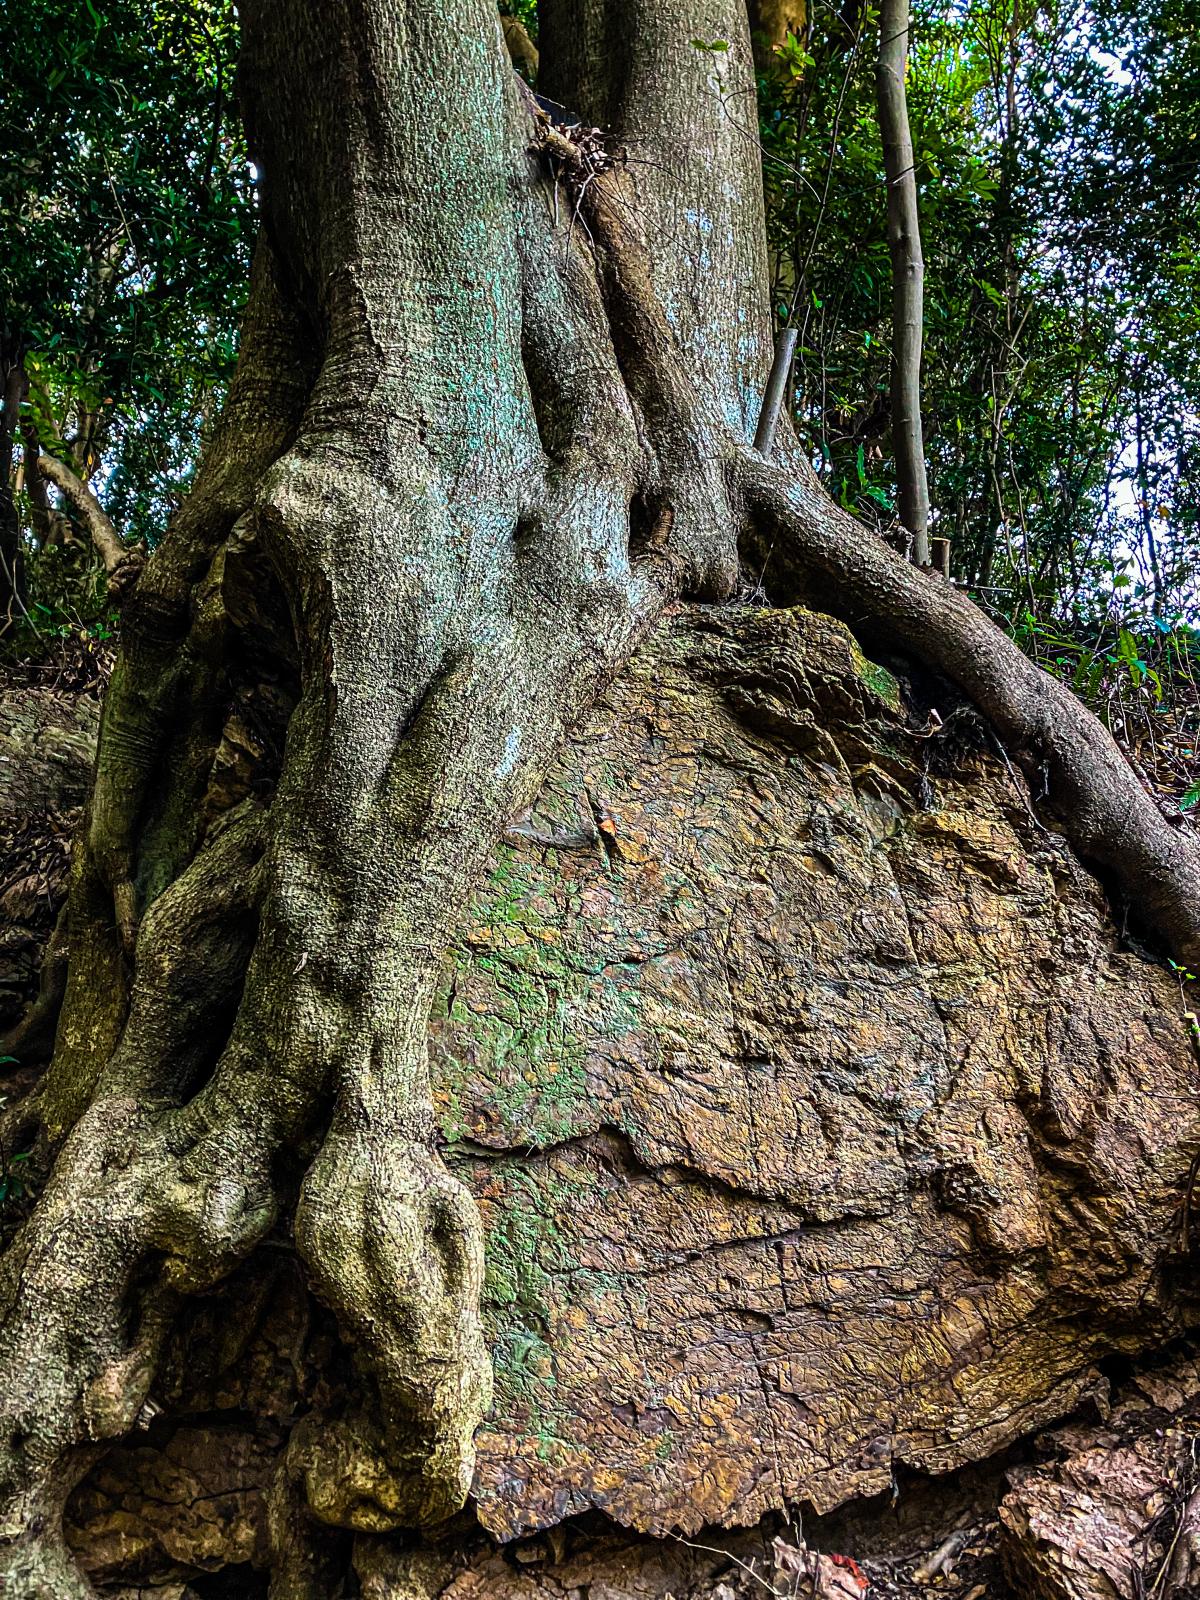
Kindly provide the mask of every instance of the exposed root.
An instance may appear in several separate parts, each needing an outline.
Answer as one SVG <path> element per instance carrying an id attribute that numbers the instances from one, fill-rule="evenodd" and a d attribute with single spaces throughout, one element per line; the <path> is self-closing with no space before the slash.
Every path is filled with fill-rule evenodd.
<path id="1" fill-rule="evenodd" d="M 240 1152 L 228 1128 L 204 1141 L 172 1103 L 214 1048 L 213 1022 L 235 997 L 252 940 L 262 832 L 258 808 L 248 806 L 161 898 L 143 924 L 127 1039 L 100 1073 L 96 1098 L 72 1131 L 39 1202 L 4 1258 L 0 1289 L 0 1485 L 10 1517 L 0 1547 L 0 1571 L 7 1594 L 58 1592 L 19 1587 L 31 1540 L 40 1529 L 52 1533 L 61 1512 L 61 1485 L 73 1473 L 80 1450 L 131 1429 L 146 1401 L 179 1290 L 214 1281 L 270 1223 L 274 1211 L 256 1201 L 254 1139 Z"/>
<path id="2" fill-rule="evenodd" d="M 173 736 L 186 709 L 179 701 L 199 688 L 189 677 L 196 663 L 186 646 L 197 644 L 194 614 L 195 588 L 237 521 L 250 506 L 263 473 L 292 441 L 311 382 L 296 316 L 279 288 L 276 263 L 268 246 L 260 238 L 253 265 L 238 366 L 221 420 L 194 487 L 142 576 L 124 611 L 121 649 L 106 698 L 93 796 L 83 845 L 111 898 L 126 955 L 131 954 L 141 907 L 135 885 L 149 788 L 170 755 Z M 74 929 L 89 912 L 82 904 L 71 911 Z"/>
<path id="3" fill-rule="evenodd" d="M 819 490 L 794 451 L 792 467 L 776 466 L 724 435 L 716 454 L 730 465 L 728 480 L 754 527 L 749 539 L 760 547 L 783 541 L 773 569 L 788 568 L 793 586 L 852 623 L 867 622 L 899 646 L 950 677 L 969 695 L 1025 767 L 1043 774 L 1053 815 L 1083 861 L 1112 873 L 1146 921 L 1189 967 L 1200 961 L 1200 855 L 1189 835 L 1169 829 L 1111 736 L 1070 691 L 1039 669 L 963 594 L 906 564 Z M 688 458 L 677 446 L 679 436 L 703 439 L 708 460 L 716 430 L 706 422 L 680 368 L 678 348 L 651 287 L 648 258 L 622 204 L 617 167 L 542 118 L 540 142 L 571 176 L 572 189 L 597 241 L 618 352 L 622 324 L 627 332 L 623 370 L 634 397 L 656 396 L 659 436 L 677 447 L 661 452 L 677 462 Z M 705 577 L 691 563 L 688 588 L 704 593 Z M 684 515 L 684 528 L 703 520 Z"/>
<path id="4" fill-rule="evenodd" d="M 741 453 L 733 476 L 744 498 L 754 556 L 772 547 L 772 571 L 793 598 L 807 596 L 853 625 L 868 626 L 954 681 L 988 718 L 1010 752 L 1045 790 L 1049 813 L 1084 863 L 1111 873 L 1149 928 L 1164 939 L 1176 958 L 1193 969 L 1200 960 L 1200 856 L 1190 834 L 1169 828 L 1108 731 L 1066 687 L 1037 667 L 967 597 L 948 584 L 914 568 L 835 505 L 814 484 L 746 449 Z"/>
<path id="5" fill-rule="evenodd" d="M 444 1519 L 461 1507 L 471 1484 L 474 1427 L 491 1402 L 491 1370 L 476 1311 L 483 1280 L 483 1237 L 475 1201 L 432 1150 L 416 1144 L 372 1138 L 369 1129 L 334 1127 L 305 1182 L 296 1216 L 296 1239 L 318 1292 L 331 1307 L 362 1361 L 380 1405 L 370 1451 L 339 1440 L 338 1453 L 371 1462 L 371 1488 L 344 1473 L 325 1473 L 325 1510 L 314 1501 L 314 1513 L 344 1526 L 378 1530 L 377 1511 L 386 1514 L 391 1526 L 421 1527 Z M 342 1502 L 353 1481 L 353 1499 L 377 1507 L 366 1518 Z"/>
<path id="6" fill-rule="evenodd" d="M 272 1557 L 271 1600 L 328 1600 L 345 1565 L 343 1541 L 326 1522 L 318 1520 L 313 1509 L 320 1501 L 319 1489 L 310 1480 L 325 1462 L 324 1447 L 334 1437 L 327 1419 L 314 1415 L 302 1419 L 293 1429 L 268 1495 L 267 1518 Z M 328 1465 L 335 1466 L 332 1453 Z"/>

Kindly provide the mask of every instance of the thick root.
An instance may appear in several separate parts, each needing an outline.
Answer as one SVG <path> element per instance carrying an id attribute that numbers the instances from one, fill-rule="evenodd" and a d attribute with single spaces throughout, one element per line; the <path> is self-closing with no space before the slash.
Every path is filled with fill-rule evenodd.
<path id="1" fill-rule="evenodd" d="M 1066 687 L 1040 669 L 958 589 L 905 561 L 827 498 L 807 473 L 769 464 L 748 448 L 741 453 L 732 475 L 743 497 L 759 569 L 768 557 L 774 586 L 788 589 L 787 598 L 809 598 L 854 626 L 866 626 L 954 681 L 986 716 L 1009 751 L 1034 778 L 1054 820 L 1084 863 L 1112 875 L 1149 928 L 1163 938 L 1177 959 L 1193 969 L 1200 960 L 1200 854 L 1190 833 L 1168 827 L 1109 732 Z"/>
<path id="2" fill-rule="evenodd" d="M 353 1479 L 352 1499 L 373 1504 L 396 1526 L 423 1526 L 454 1514 L 466 1499 L 473 1472 L 473 1433 L 491 1401 L 491 1371 L 477 1313 L 484 1266 L 482 1227 L 473 1199 L 430 1148 L 334 1126 L 305 1182 L 296 1216 L 296 1238 L 318 1293 L 332 1307 L 380 1398 L 382 1427 L 368 1485 L 359 1471 Z M 352 1481 L 344 1474 L 325 1474 L 316 1514 L 345 1525 L 369 1529 L 378 1525 L 340 1503 Z M 343 1441 L 337 1450 L 358 1460 L 364 1453 Z"/>
<path id="3" fill-rule="evenodd" d="M 250 804 L 160 899 L 141 928 L 139 970 L 125 1039 L 100 1076 L 97 1097 L 69 1135 L 37 1207 L 4 1258 L 0 1284 L 0 1492 L 6 1516 L 0 1550 L 0 1577 L 14 1586 L 40 1540 L 53 1550 L 61 1516 L 62 1486 L 87 1458 L 88 1448 L 128 1431 L 146 1401 L 179 1289 L 215 1279 L 269 1226 L 275 1211 L 260 1197 L 271 1163 L 252 1130 L 206 1128 L 202 1118 L 171 1103 L 211 1058 L 213 1024 L 235 997 L 252 940 L 262 829 L 258 809 Z"/>

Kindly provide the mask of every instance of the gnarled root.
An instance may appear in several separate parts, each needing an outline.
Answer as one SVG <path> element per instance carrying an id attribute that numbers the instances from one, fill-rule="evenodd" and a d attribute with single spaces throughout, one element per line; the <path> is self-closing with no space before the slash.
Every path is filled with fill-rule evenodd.
<path id="1" fill-rule="evenodd" d="M 56 1551 L 65 1484 L 83 1471 L 90 1448 L 130 1429 L 147 1397 L 177 1298 L 176 1289 L 205 1274 L 207 1282 L 244 1248 L 247 1229 L 260 1237 L 273 1212 L 247 1204 L 253 1188 L 231 1167 L 228 1140 L 207 1139 L 172 1102 L 181 1088 L 190 1086 L 211 1045 L 212 1022 L 235 997 L 253 935 L 262 834 L 259 809 L 249 804 L 154 905 L 142 928 L 127 1037 L 102 1072 L 96 1098 L 71 1133 L 33 1214 L 21 1229 L 0 1266 L 0 1495 L 5 1517 L 0 1545 L 0 1581 L 7 1596 L 75 1592 L 43 1588 L 45 1551 Z"/>
<path id="2" fill-rule="evenodd" d="M 339 1453 L 371 1462 L 371 1486 L 343 1472 L 314 1477 L 313 1513 L 344 1526 L 378 1530 L 377 1512 L 384 1513 L 392 1526 L 420 1527 L 443 1519 L 460 1508 L 471 1485 L 474 1429 L 491 1401 L 491 1370 L 476 1311 L 483 1280 L 483 1232 L 474 1200 L 448 1171 L 435 1151 L 421 1145 L 372 1136 L 370 1128 L 333 1126 L 305 1182 L 296 1216 L 296 1238 L 318 1293 L 333 1309 L 369 1375 L 369 1388 L 379 1394 L 381 1422 L 365 1458 L 361 1445 L 338 1444 Z M 353 1481 L 353 1500 L 377 1507 L 365 1517 L 343 1501 Z"/>

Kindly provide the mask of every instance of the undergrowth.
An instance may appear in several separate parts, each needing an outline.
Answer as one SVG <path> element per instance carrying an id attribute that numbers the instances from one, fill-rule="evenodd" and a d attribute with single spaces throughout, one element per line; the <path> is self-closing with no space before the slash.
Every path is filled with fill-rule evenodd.
<path id="1" fill-rule="evenodd" d="M 1011 618 L 997 618 L 1028 656 L 1069 687 L 1110 730 L 1145 785 L 1162 800 L 1167 815 L 1187 814 L 1200 806 L 1200 630 L 1185 619 L 1121 612 L 1115 605 L 1097 618 L 1065 621 L 1024 609 Z"/>

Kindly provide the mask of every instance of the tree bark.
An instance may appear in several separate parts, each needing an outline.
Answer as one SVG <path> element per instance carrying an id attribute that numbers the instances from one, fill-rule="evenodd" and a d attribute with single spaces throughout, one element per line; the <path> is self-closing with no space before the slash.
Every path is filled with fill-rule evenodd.
<path id="1" fill-rule="evenodd" d="M 69 541 L 71 534 L 69 518 L 50 504 L 46 483 L 38 469 L 38 458 L 41 453 L 35 429 L 27 427 L 24 431 L 24 486 L 28 498 L 31 527 L 34 541 L 39 550 L 48 548 L 57 543 Z"/>
<path id="2" fill-rule="evenodd" d="M 68 467 L 54 457 L 41 452 L 36 459 L 37 470 L 42 478 L 54 484 L 72 506 L 86 529 L 106 572 L 110 576 L 130 554 L 100 502 L 87 485 Z"/>
<path id="3" fill-rule="evenodd" d="M 887 217 L 893 281 L 892 310 L 893 341 L 891 390 L 892 432 L 898 484 L 900 521 L 913 538 L 913 558 L 918 566 L 929 566 L 929 502 L 923 434 L 920 383 L 923 328 L 923 263 L 913 152 L 905 87 L 909 29 L 909 0 L 882 0 L 880 15 L 880 44 L 876 73 L 878 105 L 887 185 Z"/>
<path id="4" fill-rule="evenodd" d="M 771 357 L 764 236 L 747 21 L 742 0 L 545 1 L 540 39 L 546 93 L 613 132 L 606 141 L 547 124 L 512 71 L 488 0 L 246 0 L 241 80 L 264 214 L 235 383 L 192 494 L 166 533 L 131 599 L 103 718 L 93 797 L 71 869 L 68 978 L 52 1065 L 1 1133 L 26 1148 L 41 1197 L 0 1264 L 0 1575 L 6 1596 L 87 1594 L 60 1537 L 65 1495 L 107 1444 L 132 1428 L 152 1394 L 162 1344 L 184 1298 L 208 1290 L 270 1233 L 290 1230 L 306 1272 L 353 1352 L 357 1406 L 297 1422 L 272 1499 L 276 1596 L 329 1594 L 320 1526 L 385 1531 L 437 1522 L 463 1503 L 491 1378 L 478 1314 L 483 1236 L 472 1199 L 441 1162 L 433 1125 L 425 1033 L 441 953 L 498 837 L 531 799 L 561 735 L 620 669 L 661 611 L 682 594 L 720 604 L 739 584 L 738 542 L 760 568 L 768 545 L 782 586 L 878 626 L 964 684 L 1046 782 L 1069 838 L 1122 879 L 1185 960 L 1200 956 L 1200 874 L 1187 840 L 1166 830 L 1106 733 L 961 597 L 908 566 L 824 498 L 789 438 L 770 463 L 749 446 Z M 235 799 L 216 780 L 229 719 L 246 700 L 274 709 L 277 737 Z M 697 51 L 698 33 L 730 49 Z"/>
<path id="5" fill-rule="evenodd" d="M 760 71 L 768 71 L 772 65 L 775 48 L 783 45 L 790 33 L 803 42 L 807 36 L 808 10 L 806 0 L 749 0 L 749 13 L 752 39 L 754 43 L 756 63 Z"/>
<path id="6" fill-rule="evenodd" d="M 0 342 L 0 636 L 10 628 L 24 605 L 25 586 L 19 526 L 12 486 L 12 462 L 14 445 L 19 435 L 19 417 L 26 390 L 26 381 L 19 345 Z"/>

